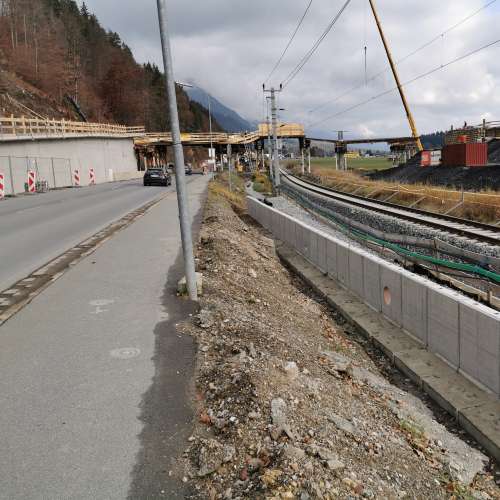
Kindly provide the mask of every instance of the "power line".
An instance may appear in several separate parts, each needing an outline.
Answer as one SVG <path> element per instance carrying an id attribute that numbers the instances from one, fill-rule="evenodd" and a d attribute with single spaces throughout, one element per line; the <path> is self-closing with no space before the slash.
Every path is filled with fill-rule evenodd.
<path id="1" fill-rule="evenodd" d="M 282 86 L 285 87 L 293 80 L 302 69 L 319 47 L 323 41 L 329 33 L 351 1 L 352 0 L 347 0 L 343 6 L 337 14 L 332 20 L 327 27 L 323 33 L 308 52 L 304 56 L 293 70 L 289 74 L 283 81 Z"/>
<path id="2" fill-rule="evenodd" d="M 430 40 L 419 47 L 402 58 L 396 61 L 396 64 L 400 64 L 424 49 L 431 45 L 438 40 L 442 39 L 444 36 L 462 25 L 498 1 L 496 0 L 490 0 L 490 1 L 477 10 L 473 12 L 461 20 Z M 355 86 L 331 100 L 325 102 L 309 111 L 310 114 L 320 109 L 336 102 L 354 91 L 358 90 L 379 77 L 391 68 L 388 66 L 382 70 L 363 82 L 362 84 Z"/>
<path id="3" fill-rule="evenodd" d="M 299 21 L 299 22 L 288 43 L 285 48 L 279 59 L 270 73 L 266 79 L 264 83 L 267 83 L 271 77 L 275 72 L 281 63 L 293 41 L 304 20 L 308 13 L 313 2 L 313 0 L 310 0 L 308 5 Z"/>
<path id="4" fill-rule="evenodd" d="M 405 82 L 400 87 L 404 87 L 436 72 L 463 60 L 472 56 L 488 48 L 500 43 L 500 39 L 498 39 L 452 60 L 445 64 L 438 66 L 431 70 L 417 76 L 412 79 Z M 374 96 L 364 101 L 350 107 L 344 110 L 334 114 L 326 118 L 308 125 L 308 127 L 315 126 L 323 123 L 357 108 L 369 103 L 398 89 L 397 85 L 396 87 L 392 88 Z"/>

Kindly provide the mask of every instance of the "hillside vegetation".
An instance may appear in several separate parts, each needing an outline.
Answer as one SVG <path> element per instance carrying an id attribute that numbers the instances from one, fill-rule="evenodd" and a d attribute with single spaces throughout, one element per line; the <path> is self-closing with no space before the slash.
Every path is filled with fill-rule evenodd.
<path id="1" fill-rule="evenodd" d="M 80 9 L 74 0 L 0 0 L 0 114 L 30 115 L 24 105 L 45 117 L 78 119 L 66 96 L 70 96 L 78 102 L 89 121 L 113 122 L 131 125 L 145 125 L 150 132 L 169 129 L 163 73 L 153 64 L 140 65 L 136 62 L 130 49 L 117 33 L 105 30 L 84 3 Z M 190 101 L 185 92 L 178 87 L 178 94 L 181 128 L 187 131 L 208 130 L 208 117 L 206 109 L 198 103 Z M 221 128 L 215 122 L 215 129 Z"/>

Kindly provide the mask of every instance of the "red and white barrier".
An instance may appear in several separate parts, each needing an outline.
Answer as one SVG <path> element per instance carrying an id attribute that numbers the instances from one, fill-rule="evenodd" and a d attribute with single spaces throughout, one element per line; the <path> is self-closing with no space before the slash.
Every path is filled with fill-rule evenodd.
<path id="1" fill-rule="evenodd" d="M 90 168 L 89 171 L 89 185 L 95 185 L 96 183 L 96 179 L 95 172 L 93 168 Z"/>
<path id="2" fill-rule="evenodd" d="M 0 173 L 0 199 L 4 198 L 5 196 L 5 178 L 3 173 Z"/>
<path id="3" fill-rule="evenodd" d="M 74 187 L 80 187 L 80 175 L 79 170 L 74 170 L 73 177 L 73 183 Z"/>
<path id="4" fill-rule="evenodd" d="M 28 192 L 31 193 L 35 193 L 36 191 L 36 172 L 34 171 L 29 171 L 28 174 Z"/>

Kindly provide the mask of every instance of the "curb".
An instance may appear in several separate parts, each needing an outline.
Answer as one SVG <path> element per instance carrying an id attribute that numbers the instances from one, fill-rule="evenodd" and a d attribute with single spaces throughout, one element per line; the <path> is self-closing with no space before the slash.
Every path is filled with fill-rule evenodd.
<path id="1" fill-rule="evenodd" d="M 327 301 L 330 307 L 338 312 L 388 357 L 393 364 L 458 421 L 459 425 L 471 435 L 496 461 L 500 463 L 500 401 L 494 396 L 471 382 L 434 354 L 430 353 L 419 343 L 401 329 L 390 322 L 381 314 L 372 309 L 332 279 L 326 276 L 286 244 L 277 241 L 276 252 L 281 261 Z"/>

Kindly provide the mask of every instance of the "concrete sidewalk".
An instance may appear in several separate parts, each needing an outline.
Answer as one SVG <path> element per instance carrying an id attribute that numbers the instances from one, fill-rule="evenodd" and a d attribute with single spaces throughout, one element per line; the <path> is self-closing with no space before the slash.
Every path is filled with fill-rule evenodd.
<path id="1" fill-rule="evenodd" d="M 175 458 L 183 449 L 192 418 L 188 395 L 194 362 L 194 342 L 176 332 L 175 324 L 193 310 L 193 305 L 175 296 L 175 283 L 183 274 L 176 198 L 173 192 L 143 217 L 108 241 L 42 293 L 29 305 L 0 328 L 0 440 L 2 447 L 0 462 L 0 499 L 71 499 L 184 498 L 183 483 L 175 476 Z M 208 179 L 200 177 L 189 185 L 192 214 L 200 214 Z"/>

